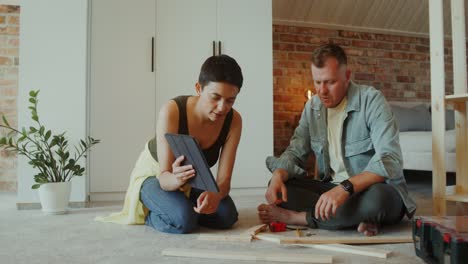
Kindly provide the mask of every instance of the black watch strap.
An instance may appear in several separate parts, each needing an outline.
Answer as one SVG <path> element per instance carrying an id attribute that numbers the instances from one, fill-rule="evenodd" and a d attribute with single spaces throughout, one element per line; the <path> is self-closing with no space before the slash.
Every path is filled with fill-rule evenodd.
<path id="1" fill-rule="evenodd" d="M 354 191 L 354 187 L 352 183 L 348 180 L 345 180 L 340 183 L 340 186 L 351 195 L 353 195 Z"/>

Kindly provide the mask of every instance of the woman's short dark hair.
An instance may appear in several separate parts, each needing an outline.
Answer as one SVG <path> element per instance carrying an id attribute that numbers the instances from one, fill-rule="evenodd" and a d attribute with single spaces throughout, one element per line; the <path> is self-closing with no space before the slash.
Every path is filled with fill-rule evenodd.
<path id="1" fill-rule="evenodd" d="M 227 55 L 219 55 L 210 57 L 202 64 L 198 80 L 202 87 L 206 86 L 211 82 L 223 82 L 231 84 L 241 89 L 243 82 L 243 77 L 241 69 L 236 60 L 231 57 Z"/>
<path id="2" fill-rule="evenodd" d="M 321 68 L 324 66 L 326 59 L 332 57 L 338 60 L 339 65 L 347 65 L 347 57 L 344 50 L 339 46 L 339 45 L 331 43 L 330 43 L 323 45 L 314 50 L 312 54 L 312 61 L 313 65 L 319 68 Z"/>

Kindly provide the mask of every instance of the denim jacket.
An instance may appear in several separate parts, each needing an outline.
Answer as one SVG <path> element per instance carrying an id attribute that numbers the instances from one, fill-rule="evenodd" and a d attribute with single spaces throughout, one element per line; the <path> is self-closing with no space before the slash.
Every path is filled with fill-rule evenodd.
<path id="1" fill-rule="evenodd" d="M 343 126 L 341 145 L 344 165 L 348 174 L 351 177 L 365 171 L 377 174 L 385 178 L 386 183 L 394 187 L 400 195 L 405 205 L 408 218 L 412 217 L 416 209 L 416 204 L 408 194 L 406 182 L 403 173 L 403 164 L 402 155 L 399 143 L 399 134 L 398 127 L 393 114 L 389 106 L 381 92 L 372 87 L 360 85 L 351 82 L 347 94 L 348 102 L 346 108 L 346 115 Z M 307 172 L 303 169 L 309 155 L 312 151 L 317 159 L 320 181 L 331 181 L 331 173 L 327 134 L 327 110 L 322 104 L 318 96 L 314 96 L 305 106 L 301 118 L 288 147 L 279 158 L 269 156 L 266 160 L 267 167 L 272 172 L 279 168 L 287 170 L 290 178 L 307 176 Z"/>

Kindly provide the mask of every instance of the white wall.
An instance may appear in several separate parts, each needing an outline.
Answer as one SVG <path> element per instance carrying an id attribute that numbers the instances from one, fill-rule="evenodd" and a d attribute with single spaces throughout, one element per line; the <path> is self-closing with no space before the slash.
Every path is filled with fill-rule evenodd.
<path id="1" fill-rule="evenodd" d="M 20 29 L 20 54 L 18 103 L 18 121 L 19 127 L 30 125 L 30 115 L 28 109 L 28 92 L 32 89 L 40 89 L 38 111 L 41 122 L 49 129 L 57 133 L 66 131 L 71 143 L 75 144 L 80 139 L 86 137 L 86 94 L 87 76 L 86 72 L 87 62 L 87 18 L 88 0 L 21 0 Z M 37 191 L 31 189 L 35 172 L 21 156 L 18 160 L 18 203 L 30 203 L 39 201 Z M 86 191 L 85 176 L 81 177 L 75 177 L 72 181 L 72 188 L 71 201 L 85 201 Z"/>
<path id="2" fill-rule="evenodd" d="M 0 0 L 0 5 L 20 5 L 20 0 Z"/>

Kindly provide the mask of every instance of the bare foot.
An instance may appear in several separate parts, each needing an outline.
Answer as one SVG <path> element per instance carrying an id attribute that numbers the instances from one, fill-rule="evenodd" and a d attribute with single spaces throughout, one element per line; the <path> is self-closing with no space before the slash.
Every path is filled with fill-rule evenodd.
<path id="1" fill-rule="evenodd" d="M 304 212 L 298 212 L 289 210 L 279 207 L 275 205 L 260 204 L 257 208 L 260 221 L 265 224 L 268 224 L 274 221 L 285 222 L 283 223 L 289 224 L 300 225 L 307 226 L 306 213 Z"/>
<path id="2" fill-rule="evenodd" d="M 362 233 L 366 236 L 374 236 L 378 234 L 378 226 L 375 224 L 363 222 L 361 222 L 358 227 L 357 230 L 358 232 Z"/>

